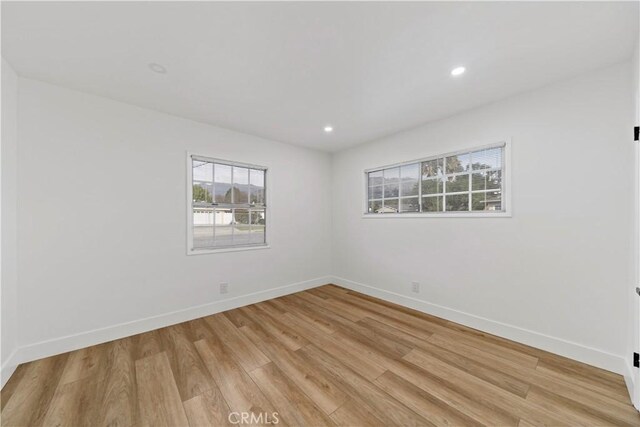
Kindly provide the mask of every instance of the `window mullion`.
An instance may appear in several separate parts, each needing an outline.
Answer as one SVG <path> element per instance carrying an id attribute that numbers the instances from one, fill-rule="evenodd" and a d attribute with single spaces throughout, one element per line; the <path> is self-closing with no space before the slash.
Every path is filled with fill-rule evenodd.
<path id="1" fill-rule="evenodd" d="M 419 167 L 418 178 L 419 179 L 418 192 L 419 212 L 422 212 L 422 171 L 422 162 L 418 163 Z"/>
<path id="2" fill-rule="evenodd" d="M 442 212 L 446 212 L 447 210 L 446 205 L 447 207 L 447 173 L 446 175 L 447 167 L 447 158 L 443 156 L 442 161 Z"/>
<path id="3" fill-rule="evenodd" d="M 471 212 L 472 210 L 472 180 L 473 161 L 472 152 L 469 153 L 468 185 L 468 211 Z"/>

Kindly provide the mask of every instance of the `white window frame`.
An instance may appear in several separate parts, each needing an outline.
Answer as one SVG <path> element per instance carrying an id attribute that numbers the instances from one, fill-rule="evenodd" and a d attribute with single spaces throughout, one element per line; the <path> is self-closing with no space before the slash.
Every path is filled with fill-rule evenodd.
<path id="1" fill-rule="evenodd" d="M 254 164 L 227 160 L 186 152 L 186 178 L 187 232 L 187 255 L 198 255 L 218 253 L 266 249 L 271 248 L 268 243 L 271 218 L 270 199 L 270 180 L 268 177 L 268 167 Z M 247 168 L 264 170 L 265 200 L 264 206 L 266 219 L 265 224 L 265 243 L 253 243 L 246 245 L 231 246 L 216 248 L 205 248 L 201 249 L 193 247 L 193 174 L 192 163 L 193 159 L 232 166 Z"/>
<path id="2" fill-rule="evenodd" d="M 499 139 L 493 143 L 458 149 L 454 151 L 429 155 L 418 159 L 365 169 L 363 175 L 363 185 L 364 191 L 362 217 L 367 219 L 380 218 L 483 218 L 512 217 L 511 196 L 512 181 L 511 172 L 511 142 L 510 138 Z M 368 182 L 368 174 L 371 172 L 414 164 L 445 157 L 458 155 L 480 150 L 494 148 L 503 147 L 502 166 L 502 200 L 503 210 L 497 211 L 427 212 L 395 213 L 368 213 L 368 191 L 369 187 Z M 468 194 L 467 191 L 462 194 Z"/>

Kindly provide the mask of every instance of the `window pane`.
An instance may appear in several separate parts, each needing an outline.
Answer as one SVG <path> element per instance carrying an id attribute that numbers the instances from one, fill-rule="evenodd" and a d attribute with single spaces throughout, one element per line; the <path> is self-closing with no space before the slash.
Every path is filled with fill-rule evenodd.
<path id="1" fill-rule="evenodd" d="M 214 243 L 213 216 L 213 208 L 193 208 L 193 248 L 199 248 L 212 247 Z"/>
<path id="2" fill-rule="evenodd" d="M 503 148 L 499 147 L 500 148 L 494 148 L 476 151 L 471 154 L 471 157 L 474 170 L 480 169 L 495 168 L 502 168 L 502 154 Z"/>
<path id="3" fill-rule="evenodd" d="M 417 162 L 416 164 L 406 165 L 401 167 L 400 175 L 401 183 L 400 192 L 400 196 L 409 196 L 418 195 L 419 187 L 418 183 L 419 179 L 419 165 Z"/>
<path id="4" fill-rule="evenodd" d="M 489 191 L 491 192 L 475 193 L 472 194 L 472 211 L 498 211 L 502 210 L 501 192 L 497 191 Z"/>
<path id="5" fill-rule="evenodd" d="M 422 202 L 422 212 L 438 212 L 442 211 L 443 204 L 442 199 L 443 201 L 443 196 L 430 196 L 426 197 L 423 197 Z"/>
<path id="6" fill-rule="evenodd" d="M 248 244 L 250 237 L 250 215 L 248 209 L 235 209 L 233 213 L 234 218 L 232 226 L 233 226 L 233 243 L 239 245 Z"/>
<path id="7" fill-rule="evenodd" d="M 383 172 L 381 171 L 376 171 L 374 172 L 369 172 L 368 177 L 368 184 L 369 186 L 382 185 L 383 183 Z"/>
<path id="8" fill-rule="evenodd" d="M 423 195 L 427 194 L 431 194 L 442 193 L 443 186 L 442 183 L 441 178 L 437 177 L 435 178 L 423 179 L 422 184 L 422 193 Z"/>
<path id="9" fill-rule="evenodd" d="M 250 243 L 265 243 L 265 236 L 266 216 L 264 210 L 251 210 L 250 215 L 251 226 L 250 239 Z"/>
<path id="10" fill-rule="evenodd" d="M 420 208 L 419 204 L 418 197 L 411 197 L 409 198 L 404 198 L 400 199 L 400 211 L 403 212 L 418 212 Z"/>
<path id="11" fill-rule="evenodd" d="M 493 171 L 481 172 L 473 173 L 472 180 L 472 190 L 501 189 L 502 176 L 502 172 L 499 170 Z"/>
<path id="12" fill-rule="evenodd" d="M 195 160 L 194 159 L 192 163 L 193 175 L 193 181 L 200 181 L 213 182 L 213 167 L 212 163 Z"/>
<path id="13" fill-rule="evenodd" d="M 265 182 L 264 184 L 265 171 L 252 169 L 250 171 L 250 203 L 252 203 L 264 205 L 265 203 Z"/>
<path id="14" fill-rule="evenodd" d="M 468 153 L 458 155 L 446 157 L 446 172 L 447 174 L 451 173 L 462 172 L 469 170 L 469 161 L 470 157 Z"/>
<path id="15" fill-rule="evenodd" d="M 399 193 L 399 180 L 400 168 L 392 168 L 390 169 L 386 169 L 383 171 L 384 183 L 384 197 L 398 197 Z"/>
<path id="16" fill-rule="evenodd" d="M 246 168 L 237 167 L 233 166 L 233 203 L 248 203 L 249 181 L 249 170 Z"/>
<path id="17" fill-rule="evenodd" d="M 371 199 L 378 199 L 382 198 L 382 192 L 383 186 L 375 186 L 369 188 L 369 193 L 368 198 Z"/>
<path id="18" fill-rule="evenodd" d="M 368 213 L 381 213 L 382 201 L 369 201 L 368 206 Z"/>
<path id="19" fill-rule="evenodd" d="M 216 164 L 214 168 L 215 192 L 215 201 L 221 203 L 231 203 L 231 166 L 219 164 Z"/>
<path id="20" fill-rule="evenodd" d="M 422 178 L 424 179 L 430 177 L 442 176 L 442 165 L 443 159 L 441 158 L 422 162 Z"/>
<path id="21" fill-rule="evenodd" d="M 383 172 L 384 178 L 384 184 L 393 183 L 397 183 L 399 182 L 400 174 L 400 168 L 396 167 L 396 168 L 385 169 Z"/>
<path id="22" fill-rule="evenodd" d="M 384 187 L 384 197 L 387 198 L 398 197 L 399 195 L 399 186 L 396 182 L 396 184 L 386 184 Z"/>
<path id="23" fill-rule="evenodd" d="M 233 242 L 233 237 L 232 239 L 233 231 L 232 226 L 233 218 L 232 209 L 215 209 L 214 220 L 215 246 L 231 246 Z"/>
<path id="24" fill-rule="evenodd" d="M 384 200 L 384 204 L 382 208 L 380 209 L 380 213 L 397 213 L 398 211 L 398 199 L 391 199 L 389 200 Z"/>
<path id="25" fill-rule="evenodd" d="M 469 194 L 460 194 L 458 195 L 454 195 L 446 196 L 446 211 L 468 211 L 469 209 L 468 202 L 469 204 Z"/>
<path id="26" fill-rule="evenodd" d="M 197 202 L 210 203 L 213 201 L 213 184 L 210 182 L 200 182 L 194 181 L 192 188 L 193 198 L 193 202 Z"/>
<path id="27" fill-rule="evenodd" d="M 463 175 L 458 175 L 450 177 L 447 177 L 446 186 L 446 192 L 448 193 L 465 191 L 469 191 L 469 177 L 468 173 Z"/>

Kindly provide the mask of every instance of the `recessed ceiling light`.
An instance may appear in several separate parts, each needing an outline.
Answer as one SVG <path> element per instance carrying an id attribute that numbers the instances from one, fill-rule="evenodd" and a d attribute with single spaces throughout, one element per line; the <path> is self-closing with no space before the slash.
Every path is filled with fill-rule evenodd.
<path id="1" fill-rule="evenodd" d="M 465 67 L 464 67 L 460 66 L 462 67 L 457 67 L 452 70 L 451 73 L 452 76 L 457 76 L 461 75 L 466 71 Z"/>
<path id="2" fill-rule="evenodd" d="M 324 127 L 324 131 L 327 133 L 331 133 L 333 131 L 333 127 L 330 125 L 328 125 Z"/>
<path id="3" fill-rule="evenodd" d="M 152 63 L 148 64 L 149 67 L 153 72 L 161 74 L 166 74 L 167 70 L 166 69 L 163 65 L 155 63 Z"/>

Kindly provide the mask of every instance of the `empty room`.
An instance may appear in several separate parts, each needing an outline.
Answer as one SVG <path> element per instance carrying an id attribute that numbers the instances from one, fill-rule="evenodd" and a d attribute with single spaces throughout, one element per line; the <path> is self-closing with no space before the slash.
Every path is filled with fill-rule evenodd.
<path id="1" fill-rule="evenodd" d="M 280 426 L 640 426 L 640 2 L 427 2 L 1 1 L 0 292 L 0 426 L 137 427 Z"/>

